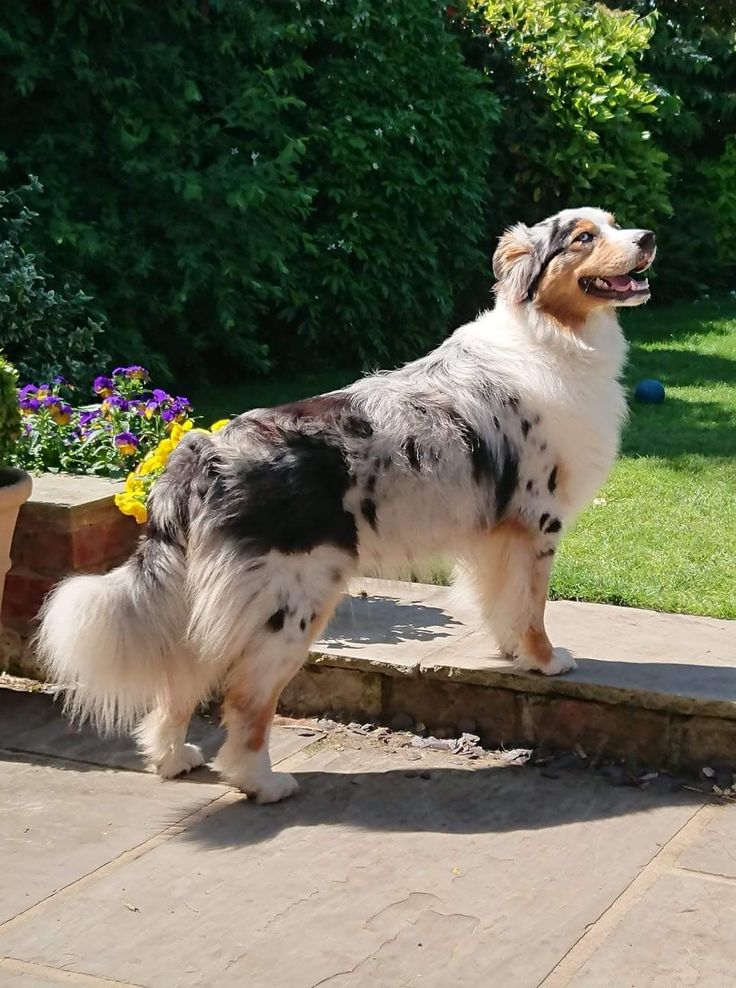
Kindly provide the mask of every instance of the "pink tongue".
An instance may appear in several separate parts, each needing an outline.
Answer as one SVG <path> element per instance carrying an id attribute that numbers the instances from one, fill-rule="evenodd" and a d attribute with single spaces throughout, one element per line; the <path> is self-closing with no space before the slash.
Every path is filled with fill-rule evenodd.
<path id="1" fill-rule="evenodd" d="M 632 280 L 629 276 L 623 275 L 625 276 L 617 276 L 607 277 L 606 279 L 614 290 L 623 292 L 627 290 L 636 288 L 636 282 L 632 284 Z"/>

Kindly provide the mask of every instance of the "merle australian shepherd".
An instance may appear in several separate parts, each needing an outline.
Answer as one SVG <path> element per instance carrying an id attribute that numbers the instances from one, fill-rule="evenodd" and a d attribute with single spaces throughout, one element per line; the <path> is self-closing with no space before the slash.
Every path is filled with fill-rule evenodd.
<path id="1" fill-rule="evenodd" d="M 216 434 L 190 434 L 178 445 L 152 493 L 148 529 L 130 560 L 109 574 L 71 577 L 54 590 L 44 607 L 38 645 L 50 677 L 64 690 L 70 715 L 91 719 L 101 730 L 135 730 L 141 749 L 163 777 L 173 777 L 203 763 L 201 750 L 184 742 L 190 716 L 200 700 L 221 690 L 227 738 L 214 763 L 226 780 L 264 804 L 296 792 L 295 778 L 271 769 L 268 748 L 270 726 L 280 693 L 305 660 L 311 642 L 320 636 L 347 582 L 360 568 L 394 565 L 440 552 L 453 553 L 469 576 L 498 648 L 521 669 L 555 675 L 575 667 L 567 653 L 554 652 L 545 631 L 544 614 L 550 570 L 564 528 L 600 486 L 615 459 L 625 402 L 618 380 L 627 350 L 614 309 L 642 304 L 650 297 L 646 280 L 634 277 L 653 262 L 656 237 L 648 230 L 619 228 L 611 213 L 582 207 L 562 212 L 534 226 L 515 225 L 502 236 L 493 259 L 498 304 L 455 332 L 430 354 L 394 371 L 367 376 L 346 389 L 288 405 L 241 414 Z"/>

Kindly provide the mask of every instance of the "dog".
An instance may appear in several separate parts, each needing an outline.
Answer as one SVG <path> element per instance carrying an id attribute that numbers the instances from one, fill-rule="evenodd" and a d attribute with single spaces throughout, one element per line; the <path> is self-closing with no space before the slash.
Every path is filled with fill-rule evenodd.
<path id="1" fill-rule="evenodd" d="M 496 307 L 456 331 L 431 353 L 394 371 L 374 373 L 337 392 L 238 416 L 217 434 L 191 433 L 176 448 L 151 494 L 148 529 L 128 562 L 105 575 L 72 576 L 54 590 L 43 607 L 37 649 L 51 679 L 60 685 L 70 716 L 90 720 L 102 731 L 135 729 L 138 745 L 163 777 L 174 777 L 203 763 L 202 751 L 184 740 L 197 702 L 221 689 L 227 737 L 213 765 L 225 779 L 262 804 L 280 800 L 297 791 L 295 778 L 272 770 L 268 750 L 269 731 L 281 691 L 306 660 L 310 643 L 321 636 L 349 578 L 364 568 L 391 566 L 441 552 L 454 554 L 469 577 L 497 644 L 517 668 L 555 675 L 574 668 L 574 659 L 553 649 L 543 625 L 549 577 L 561 533 L 601 485 L 614 462 L 626 406 L 619 380 L 627 348 L 614 310 L 648 301 L 649 283 L 636 277 L 652 264 L 657 248 L 652 230 L 620 228 L 606 211 L 588 207 L 563 211 L 531 227 L 518 223 L 503 234 L 494 255 Z"/>

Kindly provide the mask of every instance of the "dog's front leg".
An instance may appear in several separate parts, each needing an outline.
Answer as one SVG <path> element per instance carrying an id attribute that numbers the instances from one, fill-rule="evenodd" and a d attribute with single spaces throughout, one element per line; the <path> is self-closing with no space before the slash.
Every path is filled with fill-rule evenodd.
<path id="1" fill-rule="evenodd" d="M 515 519 L 498 524 L 481 546 L 476 548 L 470 561 L 471 572 L 483 611 L 501 651 L 506 657 L 513 660 L 517 669 L 539 671 L 547 675 L 555 675 L 575 668 L 575 660 L 562 650 L 555 652 L 546 633 L 544 617 L 551 570 L 560 530 L 535 531 L 520 520 Z"/>
<path id="2" fill-rule="evenodd" d="M 529 601 L 527 617 L 518 627 L 513 655 L 515 668 L 527 671 L 539 671 L 546 675 L 556 675 L 576 668 L 575 660 L 564 650 L 555 651 L 547 635 L 544 618 L 551 572 L 556 546 L 543 538 L 536 541 L 532 549 L 533 557 L 528 562 Z"/>

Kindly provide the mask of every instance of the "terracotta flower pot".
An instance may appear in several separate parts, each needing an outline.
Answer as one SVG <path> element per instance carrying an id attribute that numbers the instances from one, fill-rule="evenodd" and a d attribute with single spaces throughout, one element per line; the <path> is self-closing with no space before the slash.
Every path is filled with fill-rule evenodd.
<path id="1" fill-rule="evenodd" d="M 30 496 L 32 488 L 32 478 L 27 472 L 13 468 L 0 468 L 0 605 L 1 605 L 6 575 L 11 566 L 10 552 L 15 526 L 20 507 Z"/>

